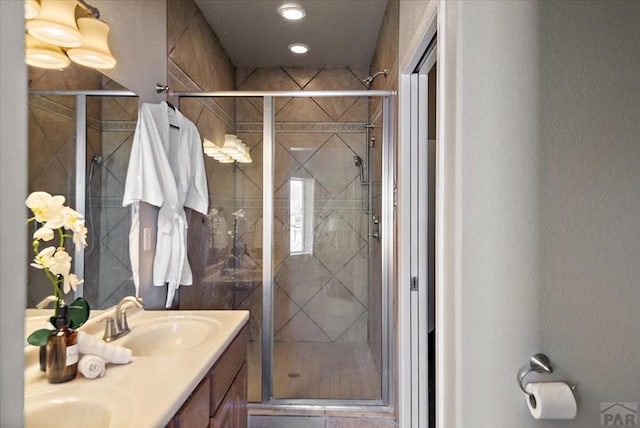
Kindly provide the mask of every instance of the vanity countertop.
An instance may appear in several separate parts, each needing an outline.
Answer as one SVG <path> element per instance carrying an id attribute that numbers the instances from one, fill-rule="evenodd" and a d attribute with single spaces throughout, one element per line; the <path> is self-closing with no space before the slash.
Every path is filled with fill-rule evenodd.
<path id="1" fill-rule="evenodd" d="M 53 421 L 58 418 L 61 426 L 66 426 L 64 418 L 94 417 L 107 422 L 104 426 L 121 428 L 128 427 L 137 428 L 165 426 L 216 362 L 224 351 L 248 320 L 250 312 L 232 310 L 162 311 L 130 310 L 129 321 L 131 333 L 110 343 L 131 348 L 133 352 L 133 361 L 125 365 L 108 364 L 104 378 L 88 379 L 79 374 L 74 380 L 60 384 L 50 384 L 38 367 L 38 347 L 25 346 L 26 365 L 25 374 L 25 412 L 26 426 L 39 426 L 32 423 L 47 415 L 52 419 L 46 426 L 57 426 Z M 113 308 L 106 311 L 93 311 L 90 320 L 80 330 L 101 337 L 105 318 L 113 314 Z M 29 310 L 27 314 L 26 331 L 42 328 L 52 310 Z M 55 412 L 53 406 L 60 407 L 61 412 Z"/>

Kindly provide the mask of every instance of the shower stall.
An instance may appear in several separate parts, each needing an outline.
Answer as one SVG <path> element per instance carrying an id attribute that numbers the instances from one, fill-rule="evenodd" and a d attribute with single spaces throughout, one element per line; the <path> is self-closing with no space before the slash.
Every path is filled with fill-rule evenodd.
<path id="1" fill-rule="evenodd" d="M 253 162 L 225 164 L 205 156 L 210 199 L 208 216 L 189 212 L 189 257 L 194 276 L 194 286 L 180 288 L 180 309 L 249 309 L 249 402 L 273 406 L 388 408 L 391 385 L 393 234 L 393 152 L 391 148 L 393 92 L 389 91 L 357 90 L 352 91 L 292 91 L 174 92 L 172 102 L 196 124 L 203 138 L 221 146 L 225 134 L 236 134 L 248 147 Z M 86 216 L 90 237 L 84 256 L 77 252 L 75 271 L 84 272 L 83 294 L 96 308 L 105 308 L 134 292 L 128 260 L 129 210 L 121 207 L 123 185 L 137 114 L 137 100 L 130 92 L 68 93 L 69 116 L 75 116 L 63 157 L 76 161 L 64 166 L 66 173 L 58 188 L 38 179 L 31 181 L 31 189 L 65 194 Z M 41 105 L 46 97 L 60 94 L 34 93 L 32 103 Z M 327 116 L 308 114 L 316 110 Z"/>

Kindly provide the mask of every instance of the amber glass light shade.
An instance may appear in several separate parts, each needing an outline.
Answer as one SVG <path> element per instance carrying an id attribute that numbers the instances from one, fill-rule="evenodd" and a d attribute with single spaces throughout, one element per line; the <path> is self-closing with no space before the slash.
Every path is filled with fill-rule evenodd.
<path id="1" fill-rule="evenodd" d="M 40 5 L 38 1 L 36 0 L 25 0 L 24 4 L 25 12 L 25 19 L 29 20 L 32 19 L 36 18 L 38 14 L 40 9 Z"/>
<path id="2" fill-rule="evenodd" d="M 26 50 L 25 61 L 28 65 L 40 68 L 51 69 L 63 69 L 69 66 L 70 62 L 69 58 L 64 53 L 60 47 L 42 42 L 26 33 L 26 38 L 25 42 L 26 46 Z"/>
<path id="3" fill-rule="evenodd" d="M 63 47 L 78 47 L 82 44 L 83 38 L 76 24 L 75 17 L 76 0 L 41 0 L 40 6 L 40 10 L 36 18 L 26 22 L 26 28 L 29 34 L 41 41 Z"/>
<path id="4" fill-rule="evenodd" d="M 77 22 L 84 39 L 81 47 L 69 49 L 66 53 L 73 62 L 89 67 L 97 69 L 111 69 L 116 65 L 116 61 L 110 51 L 108 44 L 108 36 L 110 29 L 106 23 L 98 19 L 91 17 L 79 18 Z"/>

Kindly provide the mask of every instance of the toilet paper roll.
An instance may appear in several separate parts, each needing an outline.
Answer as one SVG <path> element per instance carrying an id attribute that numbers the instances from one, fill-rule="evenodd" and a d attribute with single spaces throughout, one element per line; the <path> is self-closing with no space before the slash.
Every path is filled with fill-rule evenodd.
<path id="1" fill-rule="evenodd" d="M 543 383 L 528 383 L 525 388 L 527 392 L 531 394 L 527 399 L 527 404 L 530 412 L 535 419 L 574 419 L 577 412 L 577 406 L 574 394 L 569 385 L 563 382 L 547 382 Z"/>
<path id="2" fill-rule="evenodd" d="M 83 355 L 78 364 L 78 370 L 85 378 L 93 379 L 98 377 L 102 377 L 105 373 L 105 362 L 100 356 L 94 355 Z"/>

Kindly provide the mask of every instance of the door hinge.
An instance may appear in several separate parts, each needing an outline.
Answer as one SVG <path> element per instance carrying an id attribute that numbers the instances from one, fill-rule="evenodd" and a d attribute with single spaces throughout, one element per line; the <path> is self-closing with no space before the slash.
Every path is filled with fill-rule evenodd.
<path id="1" fill-rule="evenodd" d="M 411 280 L 410 291 L 418 291 L 418 278 L 416 277 L 412 277 Z"/>

